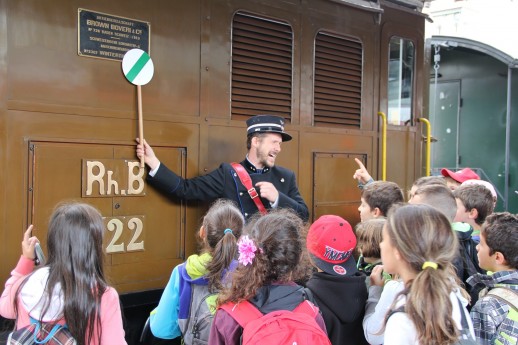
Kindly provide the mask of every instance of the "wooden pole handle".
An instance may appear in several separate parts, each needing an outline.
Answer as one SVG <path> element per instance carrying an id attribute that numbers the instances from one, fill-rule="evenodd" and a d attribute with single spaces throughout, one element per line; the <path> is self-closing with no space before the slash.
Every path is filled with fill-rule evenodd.
<path id="1" fill-rule="evenodd" d="M 139 137 L 139 141 L 143 146 L 144 140 L 143 129 L 143 125 L 142 104 L 142 100 L 141 85 L 137 85 L 138 116 L 138 123 Z M 140 163 L 140 167 L 143 168 L 145 167 L 144 159 L 144 155 L 142 155 Z"/>

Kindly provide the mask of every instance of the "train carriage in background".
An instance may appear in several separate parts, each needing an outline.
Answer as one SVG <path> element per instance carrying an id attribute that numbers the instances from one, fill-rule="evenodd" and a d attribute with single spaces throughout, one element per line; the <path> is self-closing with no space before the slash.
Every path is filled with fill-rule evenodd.
<path id="1" fill-rule="evenodd" d="M 518 112 L 518 57 L 510 51 L 503 51 L 485 43 L 466 38 L 449 36 L 433 36 L 426 41 L 427 56 L 430 60 L 430 120 L 433 125 L 432 135 L 436 139 L 431 160 L 432 174 L 440 174 L 440 169 L 444 167 L 452 169 L 467 167 L 474 169 L 482 179 L 489 181 L 495 186 L 498 196 L 497 211 L 518 212 L 518 182 L 516 178 L 518 155 L 518 139 L 511 134 L 518 132 L 517 116 Z"/>
<path id="2" fill-rule="evenodd" d="M 429 78 L 424 55 L 424 20 L 421 0 L 236 0 L 70 1 L 0 0 L 0 161 L 5 168 L 0 171 L 2 240 L 0 244 L 0 276 L 4 281 L 20 255 L 20 241 L 24 230 L 32 223 L 45 250 L 46 225 L 52 209 L 60 201 L 73 199 L 91 203 L 104 214 L 106 226 L 107 271 L 111 282 L 119 292 L 130 324 L 134 315 L 143 315 L 156 303 L 173 267 L 196 249 L 195 231 L 207 205 L 170 199 L 145 184 L 144 171 L 139 169 L 135 154 L 137 95 L 135 87 L 126 80 L 121 70 L 122 47 L 138 46 L 135 41 L 148 39 L 148 50 L 156 70 L 150 83 L 142 87 L 144 135 L 162 161 L 185 178 L 194 177 L 216 168 L 220 163 L 241 159 L 246 151 L 245 120 L 251 116 L 267 113 L 283 116 L 293 140 L 285 145 L 276 163 L 295 171 L 300 191 L 314 219 L 323 214 L 338 214 L 355 224 L 359 219 L 357 210 L 360 193 L 352 176 L 356 168 L 354 157 L 362 160 L 375 177 L 394 181 L 407 189 L 415 178 L 425 174 L 421 122 L 416 120 L 426 115 L 424 98 Z M 145 24 L 148 34 L 130 29 L 137 23 Z M 132 343 L 138 327 L 128 327 L 128 340 Z M 381 131 L 379 111 L 386 115 L 385 131 Z M 90 22 L 80 22 L 83 13 L 93 16 Z M 96 43 L 96 50 L 85 44 Z"/>

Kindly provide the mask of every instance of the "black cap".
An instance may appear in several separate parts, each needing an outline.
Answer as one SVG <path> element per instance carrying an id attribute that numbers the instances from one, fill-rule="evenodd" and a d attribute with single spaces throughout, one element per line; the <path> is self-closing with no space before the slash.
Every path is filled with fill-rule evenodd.
<path id="1" fill-rule="evenodd" d="M 273 133 L 277 133 L 281 135 L 284 142 L 291 141 L 292 137 L 284 131 L 284 118 L 279 116 L 269 115 L 257 115 L 250 118 L 246 121 L 247 125 L 247 135 L 255 133 L 266 133 L 270 132 Z"/>

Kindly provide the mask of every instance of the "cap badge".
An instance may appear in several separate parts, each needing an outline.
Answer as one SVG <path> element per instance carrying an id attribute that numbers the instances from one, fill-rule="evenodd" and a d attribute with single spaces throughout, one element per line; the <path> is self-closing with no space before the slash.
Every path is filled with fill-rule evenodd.
<path id="1" fill-rule="evenodd" d="M 341 266 L 338 265 L 334 265 L 333 267 L 333 271 L 338 274 L 341 275 L 345 275 L 347 272 L 345 268 Z"/>

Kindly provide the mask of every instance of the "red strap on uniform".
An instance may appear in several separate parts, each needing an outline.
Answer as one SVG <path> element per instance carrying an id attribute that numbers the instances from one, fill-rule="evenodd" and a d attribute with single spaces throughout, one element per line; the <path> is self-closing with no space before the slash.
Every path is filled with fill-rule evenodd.
<path id="1" fill-rule="evenodd" d="M 240 164 L 234 162 L 230 163 L 233 168 L 237 174 L 241 182 L 245 187 L 247 189 L 248 193 L 256 205 L 260 213 L 263 215 L 268 214 L 256 190 L 252 185 L 252 181 L 249 175 L 243 166 Z"/>

